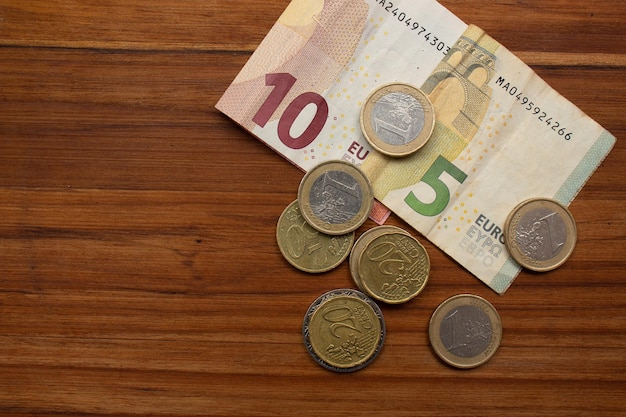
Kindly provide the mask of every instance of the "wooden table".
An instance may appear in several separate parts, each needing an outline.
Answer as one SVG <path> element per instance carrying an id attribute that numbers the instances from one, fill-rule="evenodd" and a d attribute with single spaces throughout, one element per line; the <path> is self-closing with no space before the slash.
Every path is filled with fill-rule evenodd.
<path id="1" fill-rule="evenodd" d="M 419 299 L 396 308 L 382 306 L 389 332 L 381 355 L 367 368 L 350 375 L 330 373 L 314 363 L 304 348 L 300 329 L 306 308 L 318 295 L 333 288 L 353 287 L 346 262 L 329 273 L 313 277 L 288 266 L 275 243 L 275 224 L 284 207 L 295 198 L 302 173 L 216 110 L 214 105 L 290 0 L 246 0 L 237 2 L 186 0 L 22 1 L 0 0 L 0 412 L 4 415 L 330 415 L 481 416 L 562 415 L 626 416 L 626 141 L 626 3 L 614 0 L 528 0 L 524 1 L 442 0 L 443 4 L 465 21 L 477 24 L 528 63 L 546 81 L 619 138 L 614 149 L 570 207 L 578 223 L 579 239 L 574 255 L 561 269 L 545 274 L 522 273 L 504 296 L 499 296 L 423 238 L 432 262 L 431 280 Z M 503 320 L 504 336 L 499 351 L 485 366 L 465 371 L 446 366 L 432 353 L 426 333 L 430 316 L 441 300 L 464 291 L 480 295 L 495 304 Z M 388 224 L 408 227 L 393 214 Z"/>

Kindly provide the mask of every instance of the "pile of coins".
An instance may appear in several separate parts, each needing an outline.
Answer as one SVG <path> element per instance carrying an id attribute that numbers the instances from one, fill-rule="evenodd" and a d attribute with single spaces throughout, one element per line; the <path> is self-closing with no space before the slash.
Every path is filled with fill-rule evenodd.
<path id="1" fill-rule="evenodd" d="M 310 306 L 305 314 L 302 330 L 305 347 L 313 359 L 324 368 L 337 372 L 354 372 L 370 364 L 381 351 L 386 335 L 385 319 L 376 301 L 388 304 L 405 303 L 418 295 L 425 288 L 430 272 L 430 261 L 424 246 L 406 230 L 393 226 L 377 226 L 364 231 L 356 241 L 354 231 L 367 220 L 373 201 L 371 186 L 367 178 L 356 166 L 342 161 L 330 161 L 319 165 L 305 174 L 299 186 L 297 199 L 287 206 L 278 220 L 276 231 L 278 247 L 285 258 L 292 266 L 309 273 L 323 273 L 336 267 L 349 257 L 350 274 L 358 289 L 334 289 L 318 297 Z M 436 353 L 446 362 L 459 367 L 468 367 L 472 360 L 477 364 L 485 362 L 485 350 L 493 354 L 499 342 L 499 323 L 490 312 L 496 312 L 492 307 L 481 314 L 481 307 L 459 307 L 459 314 L 452 314 L 441 305 L 431 320 L 431 341 Z M 455 356 L 457 347 L 454 343 L 475 347 L 460 350 L 460 360 L 454 361 L 446 358 Z M 468 335 L 467 322 L 473 322 L 480 333 Z M 481 341 L 488 336 L 490 343 L 473 343 L 470 339 L 478 336 Z M 471 301 L 475 304 L 475 298 L 463 298 Z"/>
<path id="2" fill-rule="evenodd" d="M 430 268 L 430 261 L 425 249 L 420 242 L 403 229 L 392 226 L 379 226 L 368 230 L 361 235 L 354 245 L 350 257 L 350 272 L 353 279 L 358 288 L 376 300 L 390 304 L 397 304 L 407 302 L 419 294 L 424 288 L 428 280 Z"/>
<path id="3" fill-rule="evenodd" d="M 349 256 L 350 273 L 357 289 L 335 289 L 319 296 L 306 311 L 302 328 L 305 347 L 313 359 L 324 368 L 337 372 L 354 372 L 370 364 L 381 351 L 385 339 L 386 329 L 382 311 L 376 303 L 397 304 L 408 302 L 420 294 L 426 285 L 430 272 L 430 260 L 423 245 L 405 230 L 394 226 L 378 226 L 365 231 L 355 242 L 355 232 L 368 218 L 374 199 L 369 179 L 354 165 L 341 161 L 331 161 L 320 164 L 304 175 L 298 189 L 298 197 L 281 214 L 276 230 L 278 246 L 285 259 L 296 268 L 309 273 L 322 273 L 337 267 Z M 464 369 L 480 366 L 494 356 L 502 337 L 502 323 L 496 309 L 484 298 L 469 294 L 460 294 L 443 301 L 435 310 L 430 320 L 428 333 L 431 346 L 438 357 L 449 365 Z M 435 123 L 435 112 L 432 104 L 423 92 L 407 84 L 395 83 L 380 87 L 369 96 L 361 109 L 361 128 L 364 136 L 374 149 L 390 157 L 402 157 L 412 154 L 424 146 L 432 134 Z M 512 210 L 505 223 L 505 244 L 513 259 L 526 268 L 536 271 L 549 271 L 562 265 L 570 256 L 576 243 L 576 225 L 570 212 L 558 202 L 547 198 L 535 198 L 521 203 Z"/>
<path id="4" fill-rule="evenodd" d="M 370 181 L 355 165 L 342 161 L 329 161 L 315 167 L 305 174 L 299 186 L 297 198 L 282 212 L 277 225 L 276 237 L 281 253 L 292 266 L 309 273 L 323 273 L 336 267 L 349 257 L 350 274 L 358 289 L 335 289 L 319 296 L 306 311 L 302 329 L 305 346 L 312 358 L 322 367 L 337 372 L 354 372 L 370 364 L 381 351 L 386 333 L 384 317 L 376 302 L 391 304 L 406 303 L 421 293 L 429 279 L 430 261 L 424 246 L 406 230 L 393 226 L 378 226 L 365 231 L 355 242 L 355 232 L 368 218 L 374 199 Z M 429 340 L 434 351 L 441 360 L 452 366 L 465 369 L 480 366 L 491 358 L 499 347 L 502 335 L 501 320 L 494 306 L 481 297 L 469 294 L 460 294 L 443 301 L 432 314 L 429 325 Z M 396 83 L 383 86 L 370 95 L 361 109 L 361 126 L 363 134 L 373 148 L 389 157 L 409 156 L 424 146 L 433 132 L 435 121 L 434 108 L 426 95 L 418 89 L 407 84 Z M 572 253 L 576 240 L 576 227 L 572 216 L 566 208 L 556 201 L 544 198 L 535 198 L 521 203 L 512 210 L 505 223 L 506 246 L 512 257 L 522 266 L 535 271 L 548 271 L 562 265 Z"/>
<path id="5" fill-rule="evenodd" d="M 363 368 L 373 361 L 382 349 L 386 333 L 384 317 L 376 301 L 388 304 L 404 303 L 414 298 L 425 288 L 430 272 L 430 261 L 424 246 L 406 230 L 392 226 L 378 226 L 365 231 L 355 242 L 355 231 L 367 220 L 374 200 L 371 185 L 367 177 L 355 166 L 343 161 L 330 161 L 318 165 L 305 174 L 298 189 L 297 199 L 287 206 L 279 218 L 276 231 L 278 246 L 285 259 L 293 266 L 308 273 L 322 273 L 335 268 L 349 257 L 350 273 L 357 289 L 335 289 L 319 296 L 310 306 L 305 315 L 302 330 L 305 345 L 312 358 L 324 368 L 338 372 L 352 372 Z M 364 136 L 375 149 L 389 156 L 400 157 L 411 154 L 421 148 L 431 136 L 435 121 L 433 107 L 425 94 L 410 85 L 396 83 L 383 86 L 371 94 L 362 109 L 361 124 Z M 449 338 L 456 342 L 463 338 L 455 334 L 461 331 L 467 337 L 463 327 L 469 321 L 479 323 L 480 337 L 484 337 L 488 329 L 499 329 L 499 321 L 485 321 L 493 316 L 485 312 L 481 316 L 469 307 L 459 310 L 453 321 L 438 315 L 431 318 L 431 340 L 436 352 L 448 363 L 454 364 L 439 353 L 439 345 L 448 353 L 457 348 L 447 343 Z M 462 355 L 466 357 L 484 355 L 478 343 L 475 349 L 464 349 Z M 494 343 L 488 343 L 494 353 Z M 459 367 L 468 367 L 466 361 Z"/>

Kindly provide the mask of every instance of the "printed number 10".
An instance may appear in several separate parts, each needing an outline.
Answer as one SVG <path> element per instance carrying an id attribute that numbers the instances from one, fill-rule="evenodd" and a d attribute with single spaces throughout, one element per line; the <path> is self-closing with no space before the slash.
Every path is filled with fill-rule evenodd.
<path id="1" fill-rule="evenodd" d="M 277 133 L 280 140 L 283 144 L 292 149 L 301 149 L 312 143 L 317 137 L 325 125 L 329 111 L 327 102 L 322 96 L 314 92 L 305 92 L 294 99 L 287 107 L 279 119 Z M 264 127 L 283 101 L 295 83 L 297 79 L 288 73 L 277 73 L 273 74 L 266 74 L 265 81 L 267 86 L 275 86 L 252 119 L 259 127 Z M 306 128 L 299 136 L 293 137 L 290 130 L 298 117 L 309 104 L 314 104 L 316 108 L 315 115 Z"/>

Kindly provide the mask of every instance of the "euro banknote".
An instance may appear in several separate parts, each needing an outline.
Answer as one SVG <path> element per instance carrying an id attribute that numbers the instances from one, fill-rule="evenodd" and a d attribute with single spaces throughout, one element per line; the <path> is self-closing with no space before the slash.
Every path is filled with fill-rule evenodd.
<path id="1" fill-rule="evenodd" d="M 465 23 L 435 0 L 293 0 L 217 103 L 217 108 L 305 172 L 328 159 L 343 159 L 361 167 L 372 183 L 376 199 L 382 203 L 371 216 L 381 224 L 390 209 L 498 293 L 504 293 L 521 270 L 507 253 L 502 232 L 507 214 L 523 199 L 548 196 L 568 205 L 611 149 L 616 138 L 553 89 L 516 56 L 479 28 Z M 391 158 L 372 149 L 360 130 L 360 111 L 368 95 L 381 86 L 398 82 L 416 86 L 426 93 L 435 107 L 436 122 L 431 139 L 419 152 L 404 158 Z"/>

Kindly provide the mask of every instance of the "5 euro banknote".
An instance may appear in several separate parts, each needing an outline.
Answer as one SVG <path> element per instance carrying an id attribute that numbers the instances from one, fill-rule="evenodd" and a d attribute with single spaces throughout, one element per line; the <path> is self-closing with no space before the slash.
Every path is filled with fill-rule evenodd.
<path id="1" fill-rule="evenodd" d="M 392 2 L 384 0 L 293 0 L 216 105 L 218 109 L 305 172 L 326 160 L 343 159 L 361 167 L 372 183 L 376 199 L 391 210 L 498 293 L 504 293 L 521 269 L 507 253 L 503 232 L 506 215 L 520 202 L 531 197 L 549 197 L 568 205 L 614 145 L 615 138 L 547 84 L 523 62 L 478 27 L 466 24 L 435 0 L 407 0 Z M 359 116 L 364 102 L 372 91 L 391 82 L 410 83 L 425 92 L 435 107 L 436 122 L 431 139 L 419 152 L 404 158 L 390 158 L 373 150 L 362 135 Z M 382 223 L 386 209 L 373 214 Z"/>

